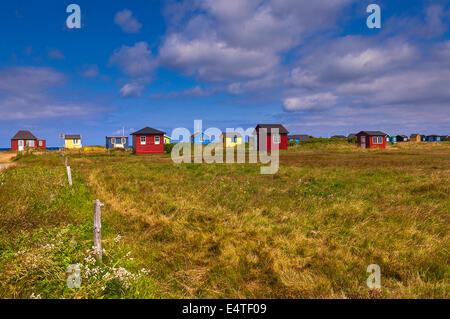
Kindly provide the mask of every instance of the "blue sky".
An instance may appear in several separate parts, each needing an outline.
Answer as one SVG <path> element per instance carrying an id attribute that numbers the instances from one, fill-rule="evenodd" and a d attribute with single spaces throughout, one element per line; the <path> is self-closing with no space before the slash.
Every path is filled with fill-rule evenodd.
<path id="1" fill-rule="evenodd" d="M 105 1 L 9 1 L 1 4 L 0 16 L 2 47 L 0 51 L 0 147 L 9 147 L 11 136 L 20 129 L 29 129 L 39 138 L 48 139 L 48 146 L 57 146 L 59 133 L 78 133 L 83 135 L 85 144 L 93 145 L 104 144 L 105 135 L 117 134 L 123 126 L 129 131 L 149 126 L 170 132 L 177 127 L 193 128 L 193 119 L 202 119 L 204 127 L 233 128 L 254 126 L 258 123 L 283 123 L 292 133 L 322 136 L 353 133 L 362 130 L 382 130 L 392 134 L 450 134 L 450 1 L 409 1 L 319 0 L 315 1 L 279 0 Z M 372 2 L 382 7 L 382 29 L 368 29 L 366 25 L 366 6 Z M 79 4 L 82 14 L 82 28 L 69 30 L 65 25 L 67 6 L 71 3 Z"/>

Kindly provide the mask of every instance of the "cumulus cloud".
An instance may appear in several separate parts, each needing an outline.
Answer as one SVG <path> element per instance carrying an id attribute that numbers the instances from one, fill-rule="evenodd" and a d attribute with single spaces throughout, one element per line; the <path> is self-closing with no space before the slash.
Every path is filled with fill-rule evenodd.
<path id="1" fill-rule="evenodd" d="M 439 5 L 431 5 L 426 8 L 425 13 L 425 24 L 422 30 L 423 35 L 429 38 L 437 37 L 443 34 L 447 30 L 448 24 L 447 22 L 449 14 L 445 12 L 443 7 Z"/>
<path id="2" fill-rule="evenodd" d="M 98 76 L 99 74 L 99 69 L 97 65 L 90 65 L 87 64 L 83 65 L 80 75 L 86 78 L 94 78 Z"/>
<path id="3" fill-rule="evenodd" d="M 48 49 L 48 57 L 51 59 L 57 60 L 61 60 L 65 59 L 65 57 L 62 53 L 62 52 L 56 49 Z"/>
<path id="4" fill-rule="evenodd" d="M 152 95 L 153 98 L 168 98 L 189 97 L 205 97 L 210 96 L 219 91 L 215 88 L 204 88 L 197 85 L 197 86 L 194 87 L 189 89 L 178 91 L 171 92 L 166 94 L 159 93 L 155 94 Z"/>
<path id="5" fill-rule="evenodd" d="M 203 39 L 187 40 L 178 35 L 173 35 L 168 37 L 161 49 L 160 52 L 164 64 L 181 70 L 188 75 L 193 75 L 197 76 L 199 80 L 210 81 L 223 81 L 228 79 L 241 78 L 253 78 L 261 76 L 273 69 L 278 63 L 278 59 L 275 55 L 269 54 L 263 51 L 242 49 L 238 47 L 231 47 L 217 39 Z"/>
<path id="6" fill-rule="evenodd" d="M 138 33 L 142 27 L 142 24 L 138 22 L 138 21 L 133 15 L 132 11 L 128 10 L 129 9 L 124 9 L 124 10 L 117 12 L 114 19 L 114 22 L 121 27 L 122 31 L 126 33 Z"/>
<path id="7" fill-rule="evenodd" d="M 157 67 L 157 62 L 148 47 L 148 43 L 143 41 L 136 43 L 131 47 L 124 45 L 119 49 L 116 49 L 113 54 L 110 58 L 110 63 L 118 67 L 126 74 L 130 76 L 141 76 L 146 75 Z"/>
<path id="8" fill-rule="evenodd" d="M 306 133 L 316 136 L 322 136 L 327 137 L 339 134 L 347 135 L 351 133 L 356 133 L 362 130 L 380 130 L 392 135 L 403 134 L 407 135 L 419 132 L 423 134 L 440 134 L 439 132 L 447 132 L 450 119 L 449 113 L 444 105 L 435 105 L 431 106 L 433 112 L 430 112 L 430 108 L 418 108 L 408 109 L 408 105 L 398 105 L 394 107 L 383 105 L 376 108 L 358 107 L 347 107 L 331 108 L 320 113 L 301 113 L 298 117 L 294 118 L 291 114 L 286 114 L 282 119 L 289 131 L 296 133 Z"/>
<path id="9" fill-rule="evenodd" d="M 420 107 L 425 103 L 450 103 L 450 88 L 447 84 L 450 79 L 450 73 L 449 64 L 445 57 L 446 53 L 446 45 L 440 44 L 429 47 L 425 49 L 399 38 L 387 43 L 372 43 L 359 37 L 349 37 L 335 40 L 325 45 L 314 48 L 300 61 L 298 66 L 292 70 L 290 77 L 287 82 L 291 85 L 291 95 L 300 95 L 295 99 L 284 103 L 285 110 L 295 110 L 294 105 L 301 105 L 297 110 L 303 110 L 315 100 L 309 100 L 307 96 L 320 97 L 326 92 L 338 98 L 326 101 L 335 104 L 337 100 L 344 101 L 346 105 L 352 105 L 363 104 L 369 107 L 374 106 L 398 104 L 408 104 L 412 107 Z M 434 59 L 430 59 L 429 54 L 434 55 Z"/>
<path id="10" fill-rule="evenodd" d="M 284 101 L 284 109 L 287 111 L 297 111 L 320 110 L 327 109 L 335 105 L 337 101 L 337 97 L 331 93 L 325 92 L 326 93 L 321 93 L 296 97 L 286 98 Z"/>
<path id="11" fill-rule="evenodd" d="M 253 81 L 265 77 L 278 71 L 282 58 L 282 54 L 300 44 L 302 40 L 316 31 L 330 28 L 335 25 L 336 20 L 341 10 L 350 4 L 353 0 L 321 0 L 311 1 L 281 0 L 253 0 L 249 1 L 231 0 L 199 0 L 199 1 L 179 3 L 166 10 L 167 20 L 177 24 L 169 27 L 170 32 L 166 36 L 160 50 L 160 58 L 163 63 L 188 75 L 195 76 L 202 81 L 235 81 L 234 85 L 230 85 L 230 90 L 236 93 L 246 87 L 245 83 L 240 83 L 236 81 Z"/>
<path id="12" fill-rule="evenodd" d="M 140 82 L 129 82 L 131 83 L 127 83 L 120 89 L 120 93 L 121 97 L 126 98 L 136 98 L 141 97 L 143 90 L 144 92 L 145 87 L 144 83 Z"/>
<path id="13" fill-rule="evenodd" d="M 66 77 L 61 73 L 50 68 L 38 67 L 13 67 L 0 70 L 0 121 L 4 121 L 24 119 L 52 118 L 88 114 L 96 111 L 96 107 L 86 102 L 77 103 L 73 102 L 68 103 L 48 93 L 48 90 L 64 85 L 66 81 Z"/>
<path id="14" fill-rule="evenodd" d="M 388 133 L 407 134 L 420 132 L 429 134 L 447 131 L 450 118 L 450 70 L 450 44 L 446 41 L 429 44 L 425 46 L 403 37 L 388 39 L 380 38 L 375 41 L 370 41 L 361 37 L 343 37 L 305 50 L 297 66 L 293 69 L 287 82 L 288 86 L 283 105 L 285 111 L 294 112 L 299 111 L 297 120 L 293 120 L 290 113 L 291 129 L 300 131 L 301 126 L 309 132 L 328 130 L 329 134 L 346 134 L 364 129 L 382 129 Z"/>
<path id="15" fill-rule="evenodd" d="M 110 59 L 110 64 L 118 67 L 122 72 L 130 77 L 129 81 L 120 89 L 120 95 L 124 98 L 134 98 L 141 97 L 142 93 L 145 89 L 145 85 L 150 82 L 150 74 L 158 65 L 158 61 L 153 56 L 146 42 L 139 42 L 130 47 L 123 45 L 120 49 L 116 49 Z"/>

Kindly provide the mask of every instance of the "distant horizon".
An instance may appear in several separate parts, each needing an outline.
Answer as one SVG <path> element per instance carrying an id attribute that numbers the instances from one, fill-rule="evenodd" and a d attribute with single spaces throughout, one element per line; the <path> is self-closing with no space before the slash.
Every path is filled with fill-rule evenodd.
<path id="1" fill-rule="evenodd" d="M 174 128 L 185 127 L 193 131 L 194 119 L 202 119 L 204 128 L 216 127 L 224 131 L 228 128 L 248 128 L 260 123 L 281 123 L 293 134 L 306 134 L 319 137 L 357 133 L 362 130 L 379 130 L 391 135 L 432 134 L 450 135 L 450 3 L 436 0 L 385 0 L 369 1 L 347 0 L 287 1 L 271 0 L 233 1 L 226 0 L 128 1 L 75 0 L 81 10 L 81 29 L 71 29 L 66 25 L 68 3 L 54 0 L 40 2 L 2 2 L 0 35 L 7 46 L 0 51 L 0 148 L 10 148 L 10 139 L 18 130 L 28 130 L 51 145 L 59 145 L 59 134 L 81 134 L 88 145 L 103 145 L 105 137 L 118 134 L 124 126 L 127 134 L 148 126 L 171 133 Z M 369 15 L 366 10 L 371 2 L 381 7 L 381 28 L 369 29 L 366 22 Z"/>
<path id="2" fill-rule="evenodd" d="M 290 133 L 287 135 L 307 135 L 313 138 L 330 138 L 333 136 L 340 135 L 344 135 L 347 139 L 350 134 L 357 134 L 363 130 L 359 130 L 361 131 L 344 134 L 335 134 L 331 136 L 323 137 L 325 136 L 315 136 L 304 133 Z M 404 135 L 408 137 L 408 139 L 411 135 L 416 134 L 418 134 L 422 136 L 429 136 L 433 135 L 442 136 L 450 136 L 450 134 L 423 134 L 419 133 L 403 134 L 390 134 L 383 131 L 385 133 L 390 136 L 395 136 Z M 83 147 L 88 146 L 105 146 L 106 142 L 106 141 L 102 144 L 93 144 L 87 143 L 86 145 L 84 138 L 82 138 L 82 141 Z M 49 150 L 56 150 L 62 148 L 62 146 L 47 146 L 46 149 Z M 6 151 L 11 149 L 11 147 L 0 147 L 0 151 Z M 175 144 L 180 142 L 178 140 L 174 140 Z M 130 136 L 132 135 L 130 134 L 125 134 L 125 137 Z M 172 138 L 171 134 L 166 136 L 168 136 Z M 132 142 L 131 141 L 130 146 L 131 147 L 132 146 Z M 247 138 L 245 142 L 248 142 Z M 104 138 L 106 139 L 106 135 Z"/>

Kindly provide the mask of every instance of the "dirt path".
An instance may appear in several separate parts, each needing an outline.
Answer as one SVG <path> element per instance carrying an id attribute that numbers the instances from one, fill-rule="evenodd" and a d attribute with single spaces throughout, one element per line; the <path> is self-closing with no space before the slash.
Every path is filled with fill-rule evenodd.
<path id="1" fill-rule="evenodd" d="M 0 152 L 0 171 L 4 169 L 10 168 L 9 167 L 13 164 L 9 163 L 11 160 L 15 155 L 14 153 L 6 152 Z"/>

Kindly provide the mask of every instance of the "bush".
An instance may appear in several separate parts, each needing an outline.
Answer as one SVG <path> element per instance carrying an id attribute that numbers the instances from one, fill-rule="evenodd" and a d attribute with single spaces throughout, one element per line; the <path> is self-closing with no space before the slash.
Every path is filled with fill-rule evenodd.
<path id="1" fill-rule="evenodd" d="M 348 141 L 348 142 L 352 144 L 356 144 L 357 142 L 357 138 L 355 137 L 351 137 L 353 138 L 349 138 Z"/>
<path id="2" fill-rule="evenodd" d="M 176 144 L 177 143 L 172 143 L 168 144 L 164 144 L 164 151 L 169 154 L 173 151 L 172 150 Z"/>
<path id="3" fill-rule="evenodd" d="M 294 146 L 298 144 L 294 141 L 288 141 L 288 145 L 289 147 L 293 147 Z"/>

